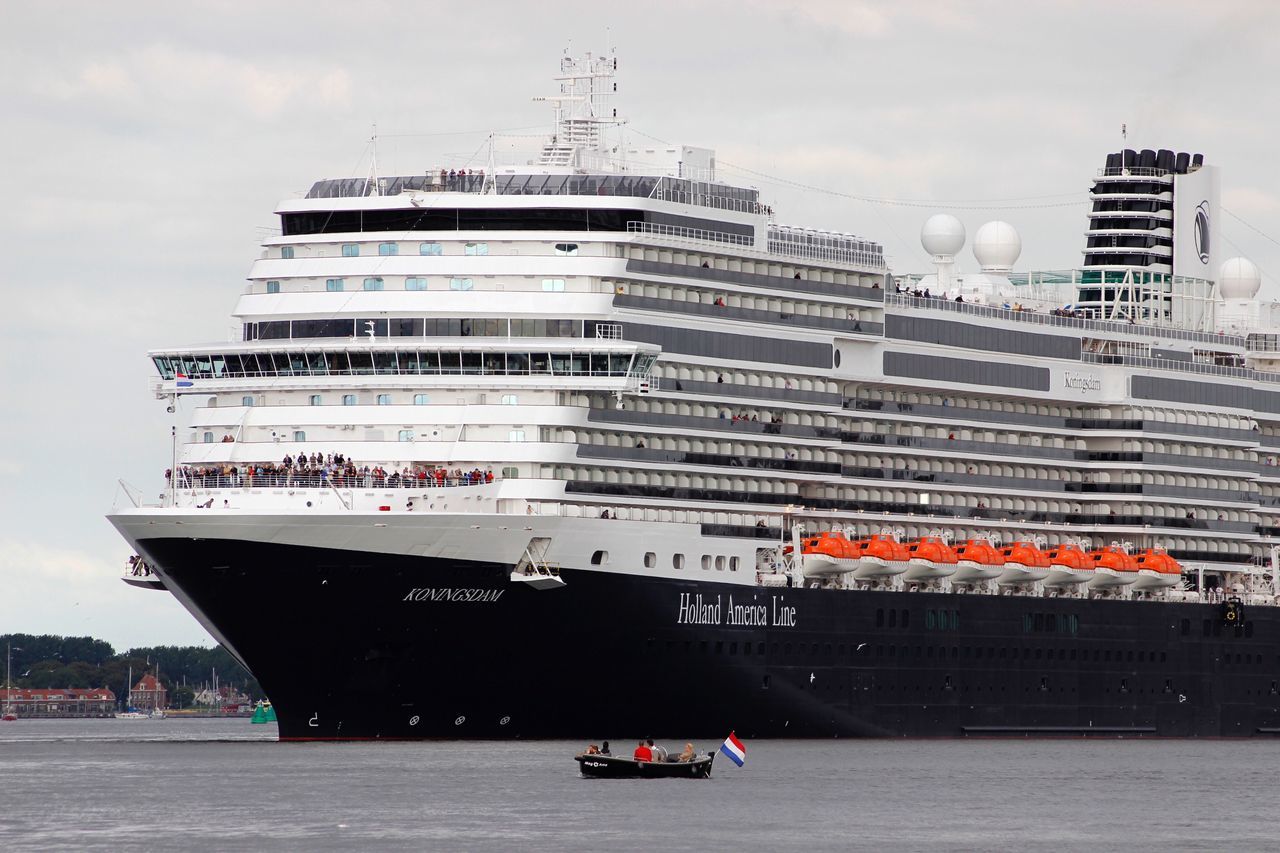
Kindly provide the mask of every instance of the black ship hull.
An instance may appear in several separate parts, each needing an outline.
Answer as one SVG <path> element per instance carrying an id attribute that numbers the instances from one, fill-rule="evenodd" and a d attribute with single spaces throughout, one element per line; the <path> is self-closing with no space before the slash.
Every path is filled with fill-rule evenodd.
<path id="1" fill-rule="evenodd" d="M 538 590 L 510 581 L 510 565 L 213 539 L 155 538 L 137 543 L 171 588 L 227 641 L 259 680 L 278 710 L 281 739 L 549 738 L 720 737 L 733 728 L 743 737 L 1062 735 L 1213 737 L 1280 733 L 1280 608 L 1250 607 L 1239 625 L 1224 624 L 1222 608 L 1216 605 L 1004 596 L 759 588 L 697 580 L 681 581 L 615 572 L 563 569 L 564 587 Z"/>

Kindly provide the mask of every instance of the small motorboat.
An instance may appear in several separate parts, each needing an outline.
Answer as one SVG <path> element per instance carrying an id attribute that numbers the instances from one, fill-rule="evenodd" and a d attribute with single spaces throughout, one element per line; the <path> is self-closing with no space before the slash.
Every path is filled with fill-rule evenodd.
<path id="1" fill-rule="evenodd" d="M 923 581 L 940 579 L 951 576 L 957 571 L 958 556 L 948 543 L 938 536 L 926 536 L 907 544 L 909 553 L 908 568 L 904 575 L 904 579 L 910 581 Z"/>
<path id="2" fill-rule="evenodd" d="M 1148 549 L 1143 553 L 1137 556 L 1135 560 L 1138 567 L 1138 576 L 1133 586 L 1134 590 L 1143 591 L 1172 588 L 1182 580 L 1182 566 L 1162 549 Z"/>
<path id="3" fill-rule="evenodd" d="M 895 576 L 904 573 L 908 568 L 911 554 L 906 546 L 887 534 L 878 534 L 854 543 L 858 558 L 852 575 L 857 580 L 870 580 Z"/>
<path id="4" fill-rule="evenodd" d="M 857 559 L 856 546 L 839 531 L 825 531 L 814 535 L 805 537 L 800 541 L 802 570 L 806 577 L 820 577 L 837 575 L 854 570 Z M 789 545 L 784 548 L 784 553 L 790 553 L 793 548 Z"/>
<path id="5" fill-rule="evenodd" d="M 956 571 L 951 578 L 955 582 L 968 583 L 989 580 L 998 577 L 1004 570 L 1004 558 L 986 539 L 974 539 L 954 547 L 958 558 Z"/>
<path id="6" fill-rule="evenodd" d="M 1002 571 L 996 582 L 1002 586 L 1014 586 L 1042 580 L 1050 573 L 1050 559 L 1032 543 L 1025 541 L 1017 541 L 999 551 L 1004 561 Z"/>
<path id="7" fill-rule="evenodd" d="M 1094 576 L 1089 582 L 1090 589 L 1112 589 L 1133 584 L 1138 576 L 1138 565 L 1135 559 L 1119 545 L 1113 545 L 1091 551 L 1088 555 L 1094 560 Z"/>
<path id="8" fill-rule="evenodd" d="M 583 753 L 575 757 L 583 776 L 593 778 L 710 778 L 715 752 L 709 752 L 704 756 L 698 756 L 686 763 L 670 758 L 666 761 L 639 761 L 631 757 Z"/>

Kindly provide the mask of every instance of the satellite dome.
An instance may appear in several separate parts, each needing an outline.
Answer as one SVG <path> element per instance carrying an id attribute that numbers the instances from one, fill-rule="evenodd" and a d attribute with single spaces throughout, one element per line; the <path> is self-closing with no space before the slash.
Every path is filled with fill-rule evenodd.
<path id="1" fill-rule="evenodd" d="M 1247 258 L 1241 257 L 1227 259 L 1221 266 L 1219 276 L 1219 291 L 1222 298 L 1230 300 L 1250 300 L 1255 298 L 1260 287 L 1261 277 L 1259 268 Z"/>
<path id="2" fill-rule="evenodd" d="M 924 224 L 921 231 L 921 244 L 928 253 L 935 256 L 953 256 L 958 253 L 965 243 L 966 234 L 963 224 L 954 216 L 947 214 L 934 214 Z"/>
<path id="3" fill-rule="evenodd" d="M 976 232 L 973 240 L 972 249 L 974 256 L 984 271 L 995 272 L 1009 272 L 1020 255 L 1022 246 L 1019 234 L 1013 226 L 1006 222 L 997 220 L 985 223 Z"/>

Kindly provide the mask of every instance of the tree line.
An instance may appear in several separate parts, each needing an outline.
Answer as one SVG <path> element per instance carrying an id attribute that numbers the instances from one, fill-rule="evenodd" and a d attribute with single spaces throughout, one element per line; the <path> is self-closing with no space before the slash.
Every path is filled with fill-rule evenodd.
<path id="1" fill-rule="evenodd" d="M 265 697 L 258 682 L 224 647 L 174 646 L 137 647 L 118 653 L 108 642 L 90 637 L 67 637 L 52 635 L 0 634 L 0 655 L 6 646 L 12 644 L 12 679 L 14 688 L 111 688 L 121 703 L 127 700 L 130 667 L 135 685 L 145 673 L 157 674 L 168 692 L 170 708 L 188 707 L 199 686 L 210 683 L 215 670 L 220 685 L 234 686 L 255 700 Z"/>

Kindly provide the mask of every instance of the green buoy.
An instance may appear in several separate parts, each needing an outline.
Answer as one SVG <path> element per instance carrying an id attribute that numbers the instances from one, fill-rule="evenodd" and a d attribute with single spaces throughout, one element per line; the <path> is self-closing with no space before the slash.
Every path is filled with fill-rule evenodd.
<path id="1" fill-rule="evenodd" d="M 251 724 L 263 724 L 268 722 L 267 708 L 264 705 L 263 701 L 259 700 L 256 706 L 251 719 Z M 271 719 L 274 719 L 274 712 L 272 712 Z"/>
<path id="2" fill-rule="evenodd" d="M 277 722 L 277 716 L 273 706 L 269 700 L 265 704 L 265 722 Z"/>

